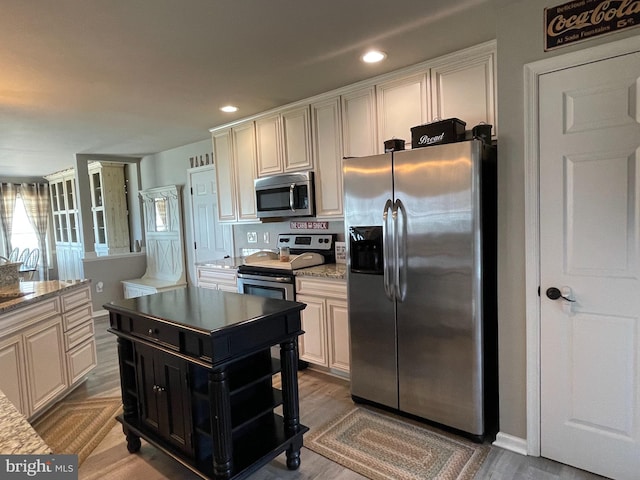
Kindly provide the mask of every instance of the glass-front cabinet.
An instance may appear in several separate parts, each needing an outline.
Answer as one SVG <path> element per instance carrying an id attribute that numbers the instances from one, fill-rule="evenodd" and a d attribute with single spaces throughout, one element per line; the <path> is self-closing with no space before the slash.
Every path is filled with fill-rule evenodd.
<path id="1" fill-rule="evenodd" d="M 115 162 L 90 162 L 88 166 L 94 236 L 94 250 L 97 256 L 111 255 L 130 252 L 130 242 L 126 186 L 124 170 L 124 164 Z M 54 173 L 45 177 L 49 182 L 53 221 L 54 225 L 58 274 L 59 280 L 72 280 L 84 278 L 82 260 L 84 252 L 79 222 L 79 213 L 76 196 L 75 169 L 71 168 L 66 170 Z"/>
<path id="2" fill-rule="evenodd" d="M 68 169 L 44 177 L 49 181 L 56 246 L 56 254 L 58 262 L 58 276 L 60 280 L 76 280 L 84 277 L 82 264 L 83 250 L 79 231 L 78 212 L 76 200 L 75 177 L 74 169 Z"/>
<path id="3" fill-rule="evenodd" d="M 94 237 L 94 250 L 98 256 L 126 253 L 130 252 L 130 242 L 126 185 L 123 163 L 107 162 L 91 162 L 88 166 L 90 184 Z"/>

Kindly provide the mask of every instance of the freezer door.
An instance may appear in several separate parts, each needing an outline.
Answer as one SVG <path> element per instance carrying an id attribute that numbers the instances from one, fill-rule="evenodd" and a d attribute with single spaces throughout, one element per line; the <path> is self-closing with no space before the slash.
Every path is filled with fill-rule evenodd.
<path id="1" fill-rule="evenodd" d="M 384 277 L 378 269 L 369 274 L 363 273 L 356 262 L 355 267 L 359 272 L 352 271 L 352 257 L 349 227 L 368 227 L 360 230 L 366 231 L 376 227 L 382 227 L 385 204 L 390 204 L 392 199 L 392 187 L 391 154 L 369 157 L 346 159 L 343 164 L 343 171 L 345 202 L 345 237 L 347 241 L 347 274 L 351 355 L 350 375 L 351 379 L 351 395 L 398 409 L 395 303 L 385 293 Z M 386 243 L 383 237 L 383 248 Z"/>
<path id="2" fill-rule="evenodd" d="M 479 175 L 481 144 L 478 140 L 430 147 L 394 153 L 394 170 L 396 201 L 398 212 L 400 291 L 404 299 L 397 303 L 399 392 L 400 410 L 477 435 L 483 435 L 482 352 L 480 269 Z"/>

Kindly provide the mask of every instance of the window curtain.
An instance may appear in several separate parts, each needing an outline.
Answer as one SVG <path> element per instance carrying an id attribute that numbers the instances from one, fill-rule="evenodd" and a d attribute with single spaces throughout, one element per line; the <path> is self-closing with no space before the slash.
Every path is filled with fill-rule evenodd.
<path id="1" fill-rule="evenodd" d="M 3 230 L 4 236 L 3 241 L 4 245 L 3 246 L 7 257 L 12 249 L 11 241 L 14 210 L 17 192 L 17 186 L 9 183 L 0 183 L 0 224 Z"/>
<path id="2" fill-rule="evenodd" d="M 25 208 L 26 214 L 37 236 L 40 253 L 40 261 L 38 267 L 39 278 L 48 280 L 48 263 L 46 243 L 46 236 L 48 228 L 49 212 L 50 208 L 49 191 L 47 184 L 29 184 L 23 183 L 20 187 L 20 194 Z M 42 274 L 46 271 L 46 277 Z"/>

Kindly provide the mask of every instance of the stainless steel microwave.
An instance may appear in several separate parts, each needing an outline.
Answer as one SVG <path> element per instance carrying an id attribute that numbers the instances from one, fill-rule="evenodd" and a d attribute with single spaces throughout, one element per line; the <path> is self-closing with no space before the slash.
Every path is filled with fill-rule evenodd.
<path id="1" fill-rule="evenodd" d="M 282 174 L 259 178 L 254 180 L 256 196 L 257 218 L 268 218 L 310 216 L 315 215 L 314 184 L 314 172 L 298 172 L 300 173 Z"/>

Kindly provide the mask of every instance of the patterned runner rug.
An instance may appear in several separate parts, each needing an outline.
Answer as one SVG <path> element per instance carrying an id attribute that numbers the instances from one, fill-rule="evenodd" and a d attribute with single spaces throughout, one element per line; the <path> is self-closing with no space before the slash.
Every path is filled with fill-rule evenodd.
<path id="1" fill-rule="evenodd" d="M 459 480 L 469 480 L 473 478 L 488 454 L 490 447 L 472 442 L 450 434 L 437 432 L 427 426 L 386 414 L 376 412 L 361 407 L 357 407 L 319 428 L 313 430 L 306 435 L 304 441 L 305 447 L 356 472 L 373 480 L 427 480 L 436 479 Z"/>
<path id="2" fill-rule="evenodd" d="M 79 466 L 93 450 L 104 438 L 116 423 L 115 417 L 120 411 L 122 407 L 121 398 L 97 398 L 83 401 L 61 401 L 42 417 L 36 420 L 33 427 L 55 454 L 77 454 Z"/>

